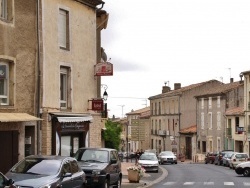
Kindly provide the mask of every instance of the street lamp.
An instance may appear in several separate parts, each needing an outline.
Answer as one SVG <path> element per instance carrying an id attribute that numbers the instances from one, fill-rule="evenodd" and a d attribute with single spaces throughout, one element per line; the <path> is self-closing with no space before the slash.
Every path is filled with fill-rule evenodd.
<path id="1" fill-rule="evenodd" d="M 103 99 L 106 101 L 108 97 L 108 94 L 106 90 L 107 90 L 108 86 L 105 84 L 101 84 L 102 85 L 100 86 L 104 88 Z"/>

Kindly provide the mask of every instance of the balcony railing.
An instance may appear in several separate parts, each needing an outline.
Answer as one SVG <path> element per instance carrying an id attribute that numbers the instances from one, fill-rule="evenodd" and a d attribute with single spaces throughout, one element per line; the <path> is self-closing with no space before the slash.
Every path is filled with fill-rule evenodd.
<path id="1" fill-rule="evenodd" d="M 226 134 L 227 132 L 227 136 L 231 137 L 232 135 L 232 128 L 227 128 L 226 132 L 227 130 Z"/>
<path id="2" fill-rule="evenodd" d="M 158 130 L 158 135 L 162 136 L 166 135 L 166 130 Z"/>

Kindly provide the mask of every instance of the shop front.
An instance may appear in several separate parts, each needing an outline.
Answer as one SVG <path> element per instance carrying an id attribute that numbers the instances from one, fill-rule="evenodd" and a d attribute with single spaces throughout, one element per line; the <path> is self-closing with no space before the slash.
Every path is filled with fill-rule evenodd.
<path id="1" fill-rule="evenodd" d="M 52 115 L 51 113 L 52 121 L 52 155 L 71 156 L 73 156 L 80 147 L 88 147 L 89 139 L 88 133 L 89 131 L 89 126 L 93 119 L 91 115 L 87 114 L 67 114 L 53 113 Z"/>

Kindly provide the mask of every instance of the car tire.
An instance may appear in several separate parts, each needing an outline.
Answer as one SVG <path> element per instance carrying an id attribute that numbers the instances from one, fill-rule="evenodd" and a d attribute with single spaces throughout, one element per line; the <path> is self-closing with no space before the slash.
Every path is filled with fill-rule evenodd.
<path id="1" fill-rule="evenodd" d="M 109 188 L 110 186 L 110 182 L 107 178 L 105 182 L 101 187 L 102 188 Z"/>
<path id="2" fill-rule="evenodd" d="M 177 162 L 174 163 L 177 164 Z"/>
<path id="3" fill-rule="evenodd" d="M 244 168 L 243 175 L 243 176 L 247 177 L 250 176 L 250 168 L 246 168 L 245 170 Z"/>
<path id="4" fill-rule="evenodd" d="M 121 179 L 120 176 L 114 187 L 119 188 L 121 188 Z"/>

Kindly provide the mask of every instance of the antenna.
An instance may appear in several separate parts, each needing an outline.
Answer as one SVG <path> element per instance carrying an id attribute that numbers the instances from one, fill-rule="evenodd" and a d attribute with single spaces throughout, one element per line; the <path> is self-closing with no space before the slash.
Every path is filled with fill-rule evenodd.
<path id="1" fill-rule="evenodd" d="M 164 83 L 166 87 L 167 84 L 169 87 L 169 81 L 165 81 Z"/>

